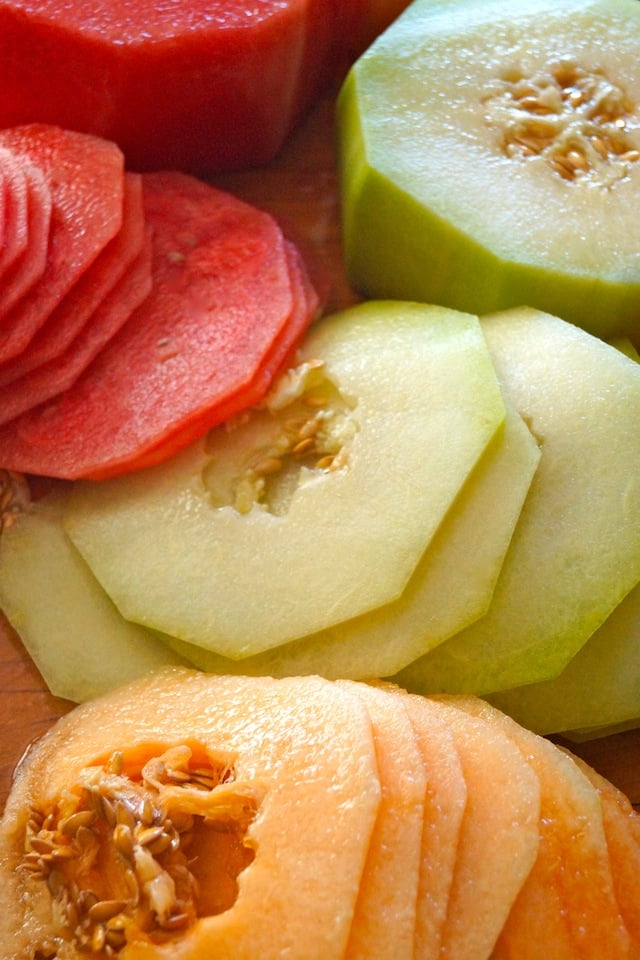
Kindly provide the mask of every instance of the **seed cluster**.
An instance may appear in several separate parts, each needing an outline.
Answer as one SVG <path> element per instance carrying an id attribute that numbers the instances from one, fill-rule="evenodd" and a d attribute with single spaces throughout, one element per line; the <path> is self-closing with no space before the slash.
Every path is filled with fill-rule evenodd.
<path id="1" fill-rule="evenodd" d="M 631 136 L 638 124 L 636 104 L 601 72 L 586 70 L 571 62 L 563 62 L 532 77 L 516 74 L 499 81 L 483 100 L 487 122 L 502 129 L 503 148 L 507 156 L 514 158 L 544 157 L 554 172 L 567 181 L 587 179 L 609 186 L 629 175 L 630 165 L 640 159 L 640 153 Z"/>
<path id="2" fill-rule="evenodd" d="M 29 489 L 26 480 L 20 474 L 6 470 L 0 470 L 0 534 L 13 523 L 19 514 L 24 511 L 30 499 Z"/>
<path id="3" fill-rule="evenodd" d="M 78 951 L 115 956 L 128 942 L 128 931 L 142 931 L 158 943 L 189 927 L 197 919 L 198 883 L 191 868 L 198 851 L 190 854 L 196 823 L 215 824 L 215 817 L 206 803 L 202 814 L 194 813 L 200 796 L 209 795 L 221 784 L 231 784 L 234 778 L 233 768 L 190 764 L 191 749 L 184 744 L 148 760 L 137 780 L 124 773 L 122 753 L 115 752 L 103 767 L 87 768 L 75 788 L 48 810 L 31 809 L 26 828 L 24 850 L 20 868 L 37 881 L 43 881 L 50 894 L 55 927 L 62 932 L 63 942 L 71 942 Z M 244 803 L 244 831 L 256 812 L 252 799 Z"/>

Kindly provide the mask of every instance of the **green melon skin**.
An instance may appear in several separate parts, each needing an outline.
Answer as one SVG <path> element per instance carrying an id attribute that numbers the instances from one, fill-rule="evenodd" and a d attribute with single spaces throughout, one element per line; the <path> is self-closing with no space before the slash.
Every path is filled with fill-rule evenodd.
<path id="1" fill-rule="evenodd" d="M 337 112 L 344 243 L 349 280 L 364 295 L 436 302 L 480 315 L 526 304 L 571 321 L 605 339 L 624 334 L 638 343 L 640 307 L 640 164 L 632 152 L 640 147 L 640 74 L 637 63 L 640 34 L 640 3 L 630 0 L 416 0 L 353 66 L 340 93 Z M 606 78 L 615 91 L 606 120 L 585 120 L 582 113 L 595 110 L 591 101 L 584 107 L 564 107 L 566 119 L 558 120 L 558 102 L 551 101 L 556 134 L 543 150 L 525 158 L 513 138 L 528 133 L 540 117 L 512 104 L 505 122 L 505 92 L 516 77 L 528 78 L 567 62 L 579 65 L 589 78 Z M 566 179 L 551 161 L 576 145 L 591 163 L 586 174 Z M 592 137 L 611 132 L 617 119 L 626 125 L 612 140 L 624 153 L 603 161 L 594 150 Z"/>
<path id="2" fill-rule="evenodd" d="M 243 658 L 359 615 L 398 598 L 470 473 L 504 421 L 506 409 L 478 318 L 458 312 L 417 304 L 371 302 L 321 320 L 303 342 L 295 373 L 284 375 L 269 406 L 220 429 L 163 465 L 105 482 L 76 484 L 65 515 L 65 530 L 124 617 L 226 657 Z M 321 432 L 337 450 L 337 460 L 330 469 L 303 462 L 278 450 L 286 423 L 299 415 L 315 393 L 329 398 Z M 282 460 L 262 500 L 244 500 L 253 464 Z"/>
<path id="3" fill-rule="evenodd" d="M 483 318 L 482 326 L 505 396 L 517 409 L 540 444 L 542 455 L 519 519 L 486 615 L 402 671 L 397 678 L 400 683 L 418 692 L 458 692 L 484 695 L 557 677 L 640 579 L 640 366 L 613 347 L 556 317 L 523 308 Z"/>

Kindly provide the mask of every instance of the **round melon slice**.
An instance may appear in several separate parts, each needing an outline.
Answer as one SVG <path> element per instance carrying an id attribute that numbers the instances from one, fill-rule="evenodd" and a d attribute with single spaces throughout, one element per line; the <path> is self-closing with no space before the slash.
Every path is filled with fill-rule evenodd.
<path id="1" fill-rule="evenodd" d="M 340 95 L 339 107 L 345 250 L 351 282 L 369 296 L 419 299 L 481 314 L 523 304 L 545 309 L 605 337 L 625 331 L 636 336 L 640 298 L 640 221 L 635 213 L 640 187 L 640 78 L 636 66 L 640 34 L 640 4 L 626 0 L 465 0 L 454 3 L 417 0 L 355 64 Z"/>
<path id="2" fill-rule="evenodd" d="M 104 956 L 193 960 L 206 957 L 316 960 L 344 957 L 359 886 L 380 801 L 380 785 L 370 718 L 361 698 L 319 678 L 280 680 L 213 677 L 175 668 L 120 689 L 69 714 L 32 750 L 20 768 L 0 826 L 0 942 L 12 945 L 12 956 L 50 956 L 53 943 L 60 958 L 99 952 Z M 67 854 L 64 864 L 42 861 L 42 870 L 28 868 L 48 836 Z M 119 915 L 120 932 L 109 921 Z"/>
<path id="3" fill-rule="evenodd" d="M 505 408 L 478 319 L 461 313 L 418 304 L 368 303 L 329 317 L 312 329 L 299 354 L 297 366 L 284 374 L 263 406 L 211 432 L 207 438 L 160 466 L 100 483 L 80 483 L 70 501 L 65 528 L 99 580 L 125 617 L 231 658 L 242 658 L 364 612 L 398 597 L 469 474 L 504 419 Z"/>

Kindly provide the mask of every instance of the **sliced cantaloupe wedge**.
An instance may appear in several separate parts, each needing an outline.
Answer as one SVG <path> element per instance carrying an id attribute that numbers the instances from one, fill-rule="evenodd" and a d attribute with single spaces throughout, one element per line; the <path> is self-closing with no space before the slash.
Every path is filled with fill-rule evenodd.
<path id="1" fill-rule="evenodd" d="M 380 688 L 350 681 L 338 681 L 338 686 L 359 696 L 365 704 L 371 719 L 381 786 L 381 802 L 357 899 L 345 960 L 413 960 L 424 809 L 427 779 L 413 727 L 401 697 Z"/>
<path id="2" fill-rule="evenodd" d="M 457 960 L 479 960 L 490 955 L 513 905 L 536 859 L 538 848 L 538 831 L 540 790 L 537 778 L 514 744 L 498 726 L 456 708 L 454 700 L 446 701 L 435 698 L 429 701 L 446 723 L 453 737 L 467 785 L 468 797 L 462 821 L 457 856 L 441 944 L 441 956 Z"/>
<path id="3" fill-rule="evenodd" d="M 427 791 L 421 847 L 421 860 L 415 935 L 415 956 L 421 960 L 439 960 L 444 926 L 457 856 L 458 844 L 462 821 L 467 802 L 467 786 L 453 738 L 439 710 L 432 708 L 429 699 L 403 693 L 405 704 L 415 731 L 427 775 Z"/>
<path id="4" fill-rule="evenodd" d="M 569 756 L 544 739 L 527 731 L 505 715 L 478 699 L 457 697 L 452 700 L 458 709 L 503 731 L 520 750 L 539 780 L 541 793 L 538 857 L 514 904 L 494 951 L 495 960 L 506 960 L 514 957 L 531 960 L 540 956 L 539 930 L 545 929 L 545 955 L 552 960 L 571 960 L 578 956 L 595 960 L 629 957 L 629 935 L 619 911 L 598 793 Z"/>
<path id="5" fill-rule="evenodd" d="M 0 828 L 0 943 L 15 945 L 15 956 L 48 952 L 56 916 L 66 918 L 59 935 L 79 941 L 68 915 L 72 909 L 88 919 L 84 930 L 91 937 L 110 909 L 86 910 L 90 904 L 80 885 L 84 875 L 100 886 L 100 903 L 116 901 L 127 931 L 126 959 L 200 960 L 204 957 L 319 960 L 344 955 L 380 798 L 380 784 L 369 715 L 361 698 L 321 678 L 289 679 L 214 677 L 175 667 L 126 686 L 69 714 L 34 748 L 20 768 Z M 29 867 L 29 851 L 44 841 L 45 817 L 47 828 L 55 829 L 56 843 L 75 851 L 54 883 Z M 206 894 L 228 879 L 227 868 L 236 861 L 244 868 L 230 885 L 230 900 L 215 905 Z M 236 852 L 219 863 L 214 853 L 226 839 Z M 89 850 L 99 859 L 97 872 L 79 852 Z M 188 840 L 199 855 L 191 873 Z M 205 893 L 200 904 L 194 890 L 198 885 Z M 50 887 L 57 904 L 52 916 Z M 163 834 L 166 845 L 153 844 Z"/>
<path id="6" fill-rule="evenodd" d="M 596 790 L 601 800 L 604 829 L 613 871 L 613 879 L 617 901 L 624 921 L 633 942 L 633 950 L 631 957 L 640 956 L 640 897 L 638 891 L 638 879 L 640 875 L 640 815 L 632 806 L 628 798 L 609 781 L 597 772 L 580 758 L 570 753 L 574 761 Z"/>

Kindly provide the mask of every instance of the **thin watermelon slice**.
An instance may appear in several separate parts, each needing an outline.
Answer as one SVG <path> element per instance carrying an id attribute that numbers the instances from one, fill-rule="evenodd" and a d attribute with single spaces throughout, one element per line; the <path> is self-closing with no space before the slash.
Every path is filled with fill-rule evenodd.
<path id="1" fill-rule="evenodd" d="M 0 386 L 0 424 L 5 423 L 68 389 L 104 346 L 122 326 L 150 292 L 152 284 L 151 263 L 151 238 L 147 233 L 147 243 L 134 261 L 97 308 L 90 321 L 61 355 L 30 371 L 22 377 L 6 386 Z"/>
<path id="2" fill-rule="evenodd" d="M 25 249 L 6 272 L 0 285 L 0 318 L 4 317 L 9 311 L 32 287 L 42 276 L 47 260 L 52 208 L 52 199 L 49 186 L 42 171 L 31 163 L 25 163 L 24 170 L 27 193 L 27 243 Z"/>
<path id="3" fill-rule="evenodd" d="M 21 256 L 26 248 L 28 239 L 28 215 L 27 182 L 23 163 L 18 160 L 11 151 L 0 146 L 0 158 L 4 179 L 4 227 L 3 244 L 0 250 L 0 283 L 3 283 L 16 260 Z"/>
<path id="4" fill-rule="evenodd" d="M 110 291 L 120 280 L 143 250 L 148 240 L 142 198 L 142 181 L 139 174 L 125 173 L 122 226 L 118 232 L 80 277 L 20 354 L 0 366 L 0 386 L 13 383 L 34 369 L 60 357 L 62 366 L 68 363 L 66 352 Z M 9 418 L 1 410 L 2 422 Z M 74 378 L 80 371 L 76 364 Z M 127 315 L 121 312 L 122 323 Z M 91 358 L 87 355 L 85 366 Z M 40 401 L 34 399 L 30 406 Z"/>
<path id="5" fill-rule="evenodd" d="M 115 144 L 93 136 L 42 124 L 29 124 L 0 131 L 0 146 L 12 151 L 18 159 L 41 169 L 49 185 L 53 205 L 50 237 L 46 267 L 37 285 L 0 320 L 0 361 L 4 362 L 20 353 L 49 315 L 121 226 L 123 199 L 123 155 Z"/>
<path id="6" fill-rule="evenodd" d="M 145 215 L 153 231 L 153 291 L 71 388 L 50 401 L 15 418 L 0 429 L 0 461 L 5 468 L 69 479 L 125 472 L 149 452 L 175 438 L 185 443 L 190 423 L 196 423 L 200 434 L 229 415 L 229 397 L 235 413 L 254 402 L 256 383 L 266 393 L 275 370 L 260 378 L 263 366 L 283 357 L 294 347 L 293 339 L 283 338 L 284 326 L 294 317 L 298 338 L 312 318 L 307 290 L 302 291 L 303 317 L 298 316 L 299 291 L 292 282 L 292 252 L 276 221 L 266 213 L 183 173 L 161 173 L 144 175 Z"/>

